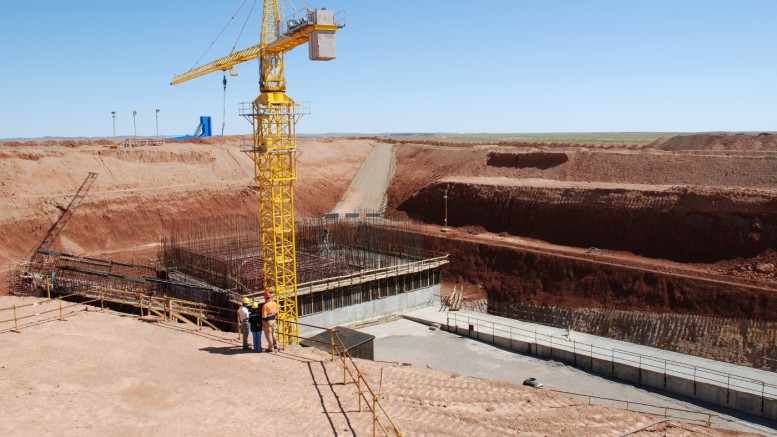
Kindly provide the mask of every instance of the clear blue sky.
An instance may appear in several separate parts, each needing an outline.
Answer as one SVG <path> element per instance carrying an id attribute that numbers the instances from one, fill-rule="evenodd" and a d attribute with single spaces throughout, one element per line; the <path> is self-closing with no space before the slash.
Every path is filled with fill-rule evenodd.
<path id="1" fill-rule="evenodd" d="M 337 36 L 338 59 L 330 62 L 308 62 L 306 46 L 287 55 L 288 94 L 297 101 L 310 101 L 313 112 L 298 125 L 298 133 L 365 133 L 412 132 L 499 133 L 623 131 L 777 131 L 777 0 L 734 0 L 480 0 L 331 0 L 310 5 L 346 11 L 347 26 Z M 160 108 L 161 135 L 192 133 L 200 115 L 213 115 L 214 131 L 221 130 L 223 102 L 220 73 L 174 87 L 169 85 L 172 76 L 189 70 L 244 0 L 22 1 L 3 0 L 0 18 L 0 84 L 0 138 L 54 136 L 111 136 L 111 111 L 117 111 L 117 134 L 132 135 L 132 109 L 137 110 L 138 135 L 155 135 L 154 109 Z M 250 133 L 250 125 L 237 115 L 238 103 L 253 100 L 258 93 L 256 61 L 239 66 L 239 76 L 228 80 L 226 134 Z M 208 62 L 230 52 L 251 1 L 201 63 Z M 257 44 L 261 0 L 237 48 Z"/>

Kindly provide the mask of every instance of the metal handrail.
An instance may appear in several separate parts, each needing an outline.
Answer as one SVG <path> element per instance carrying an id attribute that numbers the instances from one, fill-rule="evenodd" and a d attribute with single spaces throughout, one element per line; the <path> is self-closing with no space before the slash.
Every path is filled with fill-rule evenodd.
<path id="1" fill-rule="evenodd" d="M 578 396 L 588 398 L 588 405 L 591 405 L 591 400 L 593 399 L 618 402 L 625 403 L 627 411 L 641 412 L 648 414 L 656 414 L 649 412 L 631 408 L 632 405 L 637 405 L 664 410 L 663 417 L 686 421 L 694 423 L 700 423 L 707 427 L 711 427 L 713 417 L 717 417 L 717 415 L 700 411 L 689 410 L 672 407 L 655 405 L 638 402 L 619 399 L 603 397 L 587 394 L 583 394 L 572 392 L 558 390 L 548 389 L 548 391 L 567 395 Z M 679 416 L 669 414 L 669 411 L 673 411 L 694 414 L 706 417 L 705 419 L 698 419 Z M 597 405 L 607 405 L 601 403 Z"/>
<path id="2" fill-rule="evenodd" d="M 470 325 L 470 321 L 476 321 L 475 328 L 486 327 L 491 329 L 492 335 L 497 332 L 509 334 L 509 340 L 515 340 L 526 339 L 545 346 L 575 353 L 589 353 L 591 358 L 603 358 L 616 362 L 637 364 L 640 369 L 651 370 L 658 370 L 665 373 L 670 372 L 677 375 L 691 377 L 694 381 L 711 383 L 717 385 L 740 389 L 744 392 L 761 396 L 763 398 L 777 399 L 777 386 L 758 379 L 740 376 L 703 367 L 643 354 L 623 350 L 615 348 L 608 348 L 561 338 L 531 330 L 470 316 L 461 316 L 455 313 L 448 313 L 447 317 L 448 327 L 452 318 L 457 329 L 460 321 Z M 750 388 L 740 384 L 751 384 Z M 517 333 L 518 339 L 512 335 Z M 482 326 L 483 322 L 489 326 Z M 770 389 L 767 394 L 766 388 Z M 553 343 L 554 338 L 557 342 Z"/>
<path id="3" fill-rule="evenodd" d="M 354 361 L 348 350 L 339 336 L 336 328 L 329 328 L 303 323 L 296 323 L 299 325 L 324 331 L 330 332 L 331 341 L 328 343 L 310 338 L 294 336 L 298 338 L 331 346 L 331 361 L 334 361 L 335 354 L 340 356 L 343 369 L 343 384 L 346 385 L 348 376 L 352 382 L 357 385 L 358 397 L 358 411 L 362 412 L 362 399 L 367 403 L 367 407 L 373 414 L 373 437 L 377 435 L 378 426 L 386 436 L 390 436 L 389 432 L 386 427 L 380 421 L 377 414 L 379 409 L 388 421 L 397 437 L 402 437 L 403 435 L 397 424 L 391 417 L 384 407 L 379 401 L 376 393 L 370 386 L 363 374 Z M 362 381 L 367 388 L 367 392 L 372 396 L 370 400 L 361 387 Z M 348 362 L 350 362 L 352 367 L 356 370 L 356 377 L 348 367 Z"/>

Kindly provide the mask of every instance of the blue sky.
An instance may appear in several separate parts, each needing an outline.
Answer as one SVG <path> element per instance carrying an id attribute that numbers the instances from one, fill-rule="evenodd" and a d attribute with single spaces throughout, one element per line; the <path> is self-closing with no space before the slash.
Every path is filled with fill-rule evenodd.
<path id="1" fill-rule="evenodd" d="M 313 112 L 298 125 L 298 133 L 365 133 L 410 132 L 491 133 L 647 131 L 676 132 L 713 131 L 777 131 L 777 1 L 659 0 L 484 0 L 480 1 L 360 0 L 331 0 L 309 5 L 345 11 L 347 25 L 337 36 L 338 59 L 330 62 L 308 62 L 306 47 L 299 47 L 285 58 L 288 94 L 297 101 L 309 101 Z M 0 18 L 0 81 L 5 87 L 0 93 L 0 138 L 55 136 L 111 136 L 111 111 L 117 111 L 117 135 L 132 135 L 132 110 L 137 110 L 137 135 L 150 136 L 155 134 L 154 109 L 160 109 L 160 134 L 165 135 L 192 133 L 200 115 L 213 115 L 214 131 L 221 131 L 223 101 L 220 73 L 175 86 L 168 85 L 173 75 L 189 70 L 244 0 L 22 1 L 3 0 Z M 239 77 L 229 78 L 225 134 L 249 134 L 251 125 L 237 115 L 238 104 L 258 96 L 256 61 L 238 67 Z M 203 64 L 229 53 L 253 0 L 244 9 L 204 58 Z M 260 0 L 237 49 L 258 43 Z"/>

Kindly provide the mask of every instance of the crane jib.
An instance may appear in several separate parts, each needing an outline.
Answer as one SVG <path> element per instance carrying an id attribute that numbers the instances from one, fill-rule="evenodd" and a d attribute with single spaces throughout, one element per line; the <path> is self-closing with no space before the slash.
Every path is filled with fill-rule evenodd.
<path id="1" fill-rule="evenodd" d="M 256 45 L 242 50 L 182 74 L 174 77 L 170 84 L 175 85 L 209 74 L 213 72 L 230 70 L 236 65 L 259 58 L 264 53 L 283 53 L 308 42 L 311 34 L 316 31 L 325 32 L 335 32 L 341 27 L 335 24 L 316 24 L 303 27 L 268 44 L 263 51 L 261 43 Z"/>

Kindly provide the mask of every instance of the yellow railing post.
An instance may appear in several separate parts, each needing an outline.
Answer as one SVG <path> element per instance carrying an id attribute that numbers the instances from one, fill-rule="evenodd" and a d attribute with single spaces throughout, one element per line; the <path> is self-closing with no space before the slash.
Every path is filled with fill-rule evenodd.
<path id="1" fill-rule="evenodd" d="M 332 329 L 330 329 L 331 345 L 331 360 L 329 361 L 334 361 L 335 350 L 334 335 L 334 330 Z"/>
<path id="2" fill-rule="evenodd" d="M 363 394 L 361 386 L 361 379 L 362 377 L 360 371 L 357 371 L 357 381 L 358 411 L 361 412 L 362 410 L 362 396 Z"/>
<path id="3" fill-rule="evenodd" d="M 343 366 L 343 385 L 347 385 L 346 375 L 347 377 L 347 371 L 346 350 L 344 349 L 342 354 Z"/>
<path id="4" fill-rule="evenodd" d="M 100 291 L 101 307 L 101 311 L 104 311 L 104 290 L 102 290 Z"/>
<path id="5" fill-rule="evenodd" d="M 20 332 L 18 326 L 17 311 L 16 304 L 13 305 L 13 310 L 15 326 L 15 332 Z"/>
<path id="6" fill-rule="evenodd" d="M 198 320 L 199 328 L 200 332 L 202 330 L 203 320 L 203 305 L 204 304 L 200 303 L 200 311 Z"/>
<path id="7" fill-rule="evenodd" d="M 62 306 L 62 296 L 59 296 L 59 307 L 60 317 L 60 321 L 63 321 Z"/>
<path id="8" fill-rule="evenodd" d="M 372 401 L 373 431 L 373 437 L 376 437 L 377 433 L 377 423 L 376 398 L 374 394 L 373 395 Z"/>
<path id="9" fill-rule="evenodd" d="M 47 298 L 51 300 L 50 289 L 51 291 L 50 277 L 47 275 L 44 276 L 45 280 L 45 285 L 47 293 Z"/>

